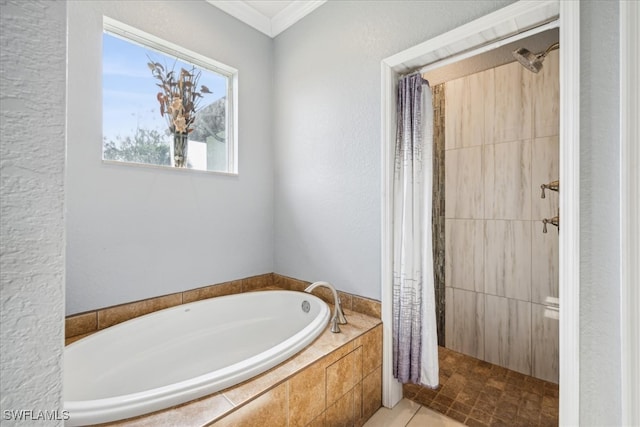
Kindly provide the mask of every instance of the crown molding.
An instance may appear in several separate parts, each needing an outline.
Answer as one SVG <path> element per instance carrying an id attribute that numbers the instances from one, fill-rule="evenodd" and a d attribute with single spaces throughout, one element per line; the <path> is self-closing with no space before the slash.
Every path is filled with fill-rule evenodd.
<path id="1" fill-rule="evenodd" d="M 243 0 L 205 0 L 210 4 L 218 8 L 239 20 L 272 38 L 276 36 L 326 2 L 326 0 L 293 1 L 282 11 L 272 18 L 267 17 L 252 7 Z"/>
<path id="2" fill-rule="evenodd" d="M 275 37 L 282 32 L 313 11 L 325 3 L 328 0 L 312 0 L 308 1 L 294 1 L 279 13 L 271 19 L 271 29 L 272 33 L 271 37 Z"/>
<path id="3" fill-rule="evenodd" d="M 267 17 L 256 10 L 243 1 L 208 0 L 205 0 L 210 4 L 220 9 L 230 15 L 250 26 L 271 37 L 271 20 Z"/>

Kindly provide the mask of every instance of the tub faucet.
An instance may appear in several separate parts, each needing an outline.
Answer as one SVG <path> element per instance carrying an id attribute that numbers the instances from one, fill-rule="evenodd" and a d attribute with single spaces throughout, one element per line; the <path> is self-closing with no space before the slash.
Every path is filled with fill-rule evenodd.
<path id="1" fill-rule="evenodd" d="M 332 325 L 331 328 L 331 332 L 335 333 L 339 333 L 340 331 L 338 324 L 347 324 L 347 321 L 344 315 L 341 305 L 340 299 L 336 290 L 330 283 L 322 281 L 318 281 L 313 283 L 305 289 L 305 292 L 311 293 L 316 287 L 326 287 L 332 292 L 334 301 L 334 314 L 331 320 Z"/>

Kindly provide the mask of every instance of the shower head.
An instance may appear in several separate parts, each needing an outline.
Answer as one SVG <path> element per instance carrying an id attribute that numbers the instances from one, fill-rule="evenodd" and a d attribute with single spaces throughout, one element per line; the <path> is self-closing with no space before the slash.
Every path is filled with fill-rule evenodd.
<path id="1" fill-rule="evenodd" d="M 549 52 L 555 49 L 559 49 L 559 43 L 557 42 L 547 48 L 544 52 L 536 54 L 532 53 L 528 49 L 522 48 L 517 49 L 512 52 L 514 57 L 526 68 L 534 73 L 538 73 L 542 68 L 542 63 Z"/>

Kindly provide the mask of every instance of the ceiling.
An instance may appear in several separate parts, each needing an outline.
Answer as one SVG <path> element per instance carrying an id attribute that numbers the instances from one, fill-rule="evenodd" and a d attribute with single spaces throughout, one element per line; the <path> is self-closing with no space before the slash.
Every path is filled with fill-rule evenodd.
<path id="1" fill-rule="evenodd" d="M 220 9 L 243 22 L 262 32 L 270 37 L 274 37 L 326 2 L 328 0 L 259 0 L 255 1 L 247 0 L 205 0 L 210 4 Z"/>
<path id="2" fill-rule="evenodd" d="M 328 0 L 205 0 L 210 4 L 220 9 L 234 17 L 273 38 L 322 5 Z M 544 31 L 533 31 L 532 35 L 501 45 L 494 49 L 480 53 L 428 71 L 424 73 L 425 78 L 433 85 L 515 61 L 511 52 L 518 47 L 525 47 L 533 52 L 540 52 L 559 39 L 559 32 L 557 27 Z"/>

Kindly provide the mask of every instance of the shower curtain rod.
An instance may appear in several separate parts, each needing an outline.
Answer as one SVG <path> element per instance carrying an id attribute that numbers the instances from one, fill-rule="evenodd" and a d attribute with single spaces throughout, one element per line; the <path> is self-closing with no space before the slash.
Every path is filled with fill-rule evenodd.
<path id="1" fill-rule="evenodd" d="M 421 66 L 402 74 L 401 77 L 417 73 L 423 74 L 428 71 L 435 69 L 487 52 L 498 48 L 502 46 L 545 31 L 554 28 L 559 28 L 559 21 L 556 17 L 556 19 L 547 23 L 510 36 L 472 50 L 460 52 L 451 56 L 439 59 L 429 64 Z"/>

